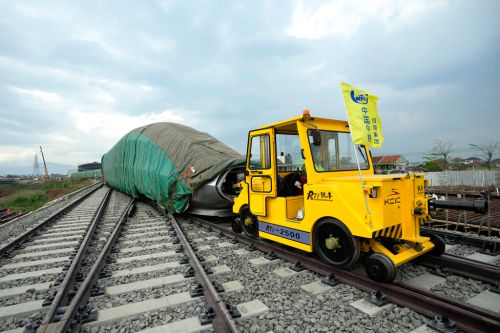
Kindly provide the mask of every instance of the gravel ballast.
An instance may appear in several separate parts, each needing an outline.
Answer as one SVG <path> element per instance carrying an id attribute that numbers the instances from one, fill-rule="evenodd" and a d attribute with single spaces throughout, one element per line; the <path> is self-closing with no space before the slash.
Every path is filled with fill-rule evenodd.
<path id="1" fill-rule="evenodd" d="M 219 258 L 219 264 L 227 264 L 232 271 L 212 277 L 219 283 L 238 279 L 244 286 L 244 290 L 239 292 L 223 293 L 220 297 L 234 305 L 258 299 L 268 307 L 269 311 L 256 317 L 237 321 L 238 328 L 243 332 L 377 332 L 408 332 L 426 323 L 429 319 L 409 309 L 392 304 L 374 317 L 370 317 L 350 305 L 354 301 L 364 298 L 368 294 L 347 285 L 341 284 L 325 294 L 316 296 L 310 295 L 300 288 L 303 285 L 323 278 L 315 273 L 305 271 L 290 278 L 280 278 L 273 271 L 278 268 L 289 267 L 290 263 L 279 260 L 271 263 L 258 266 L 254 266 L 247 260 L 263 255 L 258 250 L 242 256 L 236 254 L 233 250 L 245 248 L 240 244 L 228 247 L 219 247 L 217 243 L 229 241 L 224 237 L 213 240 L 206 240 L 207 236 L 218 235 L 214 233 L 209 233 L 190 224 L 184 223 L 183 227 L 191 239 L 205 237 L 203 244 L 211 246 L 209 252 Z M 424 271 L 421 267 L 411 267 L 403 272 L 400 278 L 417 275 Z"/>

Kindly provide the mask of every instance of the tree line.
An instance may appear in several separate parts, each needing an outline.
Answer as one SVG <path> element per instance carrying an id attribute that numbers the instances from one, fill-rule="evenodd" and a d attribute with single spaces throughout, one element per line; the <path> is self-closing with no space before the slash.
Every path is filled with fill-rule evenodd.
<path id="1" fill-rule="evenodd" d="M 451 156 L 456 150 L 454 143 L 451 141 L 436 140 L 430 153 L 424 156 L 424 160 L 426 161 L 423 166 L 430 171 L 439 171 L 449 169 Z M 488 170 L 492 170 L 492 163 L 497 155 L 497 153 L 500 149 L 500 141 L 483 144 L 469 144 L 470 148 L 478 153 L 478 158 L 484 161 L 484 165 Z"/>

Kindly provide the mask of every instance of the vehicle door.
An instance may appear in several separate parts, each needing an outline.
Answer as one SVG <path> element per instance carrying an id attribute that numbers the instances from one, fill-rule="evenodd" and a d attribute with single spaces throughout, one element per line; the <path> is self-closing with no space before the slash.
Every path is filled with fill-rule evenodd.
<path id="1" fill-rule="evenodd" d="M 259 130 L 251 131 L 249 135 L 247 155 L 247 173 L 246 180 L 249 185 L 249 205 L 251 213 L 257 216 L 266 216 L 267 212 L 266 199 L 270 197 L 276 197 L 277 193 L 276 178 L 275 138 L 275 132 L 274 128 L 268 128 Z"/>

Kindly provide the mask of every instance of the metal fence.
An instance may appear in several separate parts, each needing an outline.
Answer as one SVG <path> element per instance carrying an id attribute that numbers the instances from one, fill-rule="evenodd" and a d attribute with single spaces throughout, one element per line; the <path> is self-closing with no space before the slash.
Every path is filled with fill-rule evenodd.
<path id="1" fill-rule="evenodd" d="M 445 171 L 443 172 L 432 172 L 426 173 L 426 179 L 429 180 L 429 186 L 470 186 L 481 187 L 496 186 L 500 183 L 497 182 L 496 171 Z"/>

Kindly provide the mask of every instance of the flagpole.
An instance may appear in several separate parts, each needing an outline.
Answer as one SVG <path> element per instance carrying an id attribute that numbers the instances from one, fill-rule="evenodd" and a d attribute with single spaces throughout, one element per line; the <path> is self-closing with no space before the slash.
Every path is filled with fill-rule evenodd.
<path id="1" fill-rule="evenodd" d="M 365 215 L 365 219 L 367 216 L 371 216 L 371 212 L 369 208 L 369 204 L 365 194 L 364 187 L 365 183 L 363 178 L 357 153 L 357 147 L 355 146 L 352 134 L 351 127 L 349 119 L 349 117 L 346 106 L 344 101 L 344 109 L 346 113 L 349 129 L 351 133 L 351 141 L 353 146 L 357 164 L 361 186 L 363 197 L 364 199 L 367 212 L 367 215 Z M 372 221 L 370 217 L 370 229 L 372 226 Z M 365 148 L 366 150 L 366 145 Z"/>

